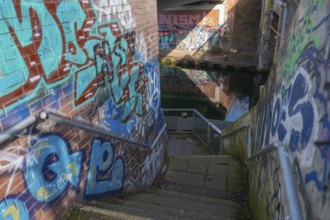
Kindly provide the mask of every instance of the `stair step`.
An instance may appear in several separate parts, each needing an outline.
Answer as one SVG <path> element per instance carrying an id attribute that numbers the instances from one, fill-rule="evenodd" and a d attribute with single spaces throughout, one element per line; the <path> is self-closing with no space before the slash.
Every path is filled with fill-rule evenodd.
<path id="1" fill-rule="evenodd" d="M 182 199 L 183 200 L 188 200 L 198 201 L 205 204 L 216 204 L 222 206 L 226 206 L 235 207 L 239 208 L 239 206 L 236 202 L 229 200 L 225 199 L 221 199 L 205 196 L 197 195 L 181 192 L 174 191 L 170 190 L 163 189 L 159 190 L 150 190 L 146 192 L 149 193 L 156 194 L 158 195 L 170 197 L 178 197 Z"/>
<path id="2" fill-rule="evenodd" d="M 145 206 L 148 210 L 149 204 L 152 206 L 158 206 L 163 209 L 157 211 L 166 211 L 167 214 L 171 211 L 168 209 L 172 209 L 172 213 L 177 213 L 180 211 L 184 210 L 184 212 L 189 214 L 191 219 L 195 215 L 199 220 L 201 215 L 207 219 L 212 219 L 214 216 L 219 219 L 219 216 L 226 217 L 235 217 L 240 215 L 240 206 L 235 203 L 231 201 L 210 199 L 208 201 L 206 197 L 202 197 L 200 201 L 198 195 L 195 198 L 187 196 L 186 198 L 184 194 L 178 192 L 175 197 L 176 192 L 170 193 L 166 192 L 162 193 L 148 193 L 137 194 L 124 199 L 120 203 L 124 205 L 126 200 L 127 200 L 139 203 L 146 204 Z M 108 199 L 107 202 L 119 202 L 117 201 L 112 201 Z M 140 207 L 144 207 L 141 204 Z M 157 208 L 154 207 L 153 210 Z"/>
<path id="3" fill-rule="evenodd" d="M 230 198 L 237 193 L 241 193 L 244 189 L 245 175 L 244 168 L 234 159 L 230 156 L 175 156 L 170 159 L 165 178 L 167 182 L 166 188 L 176 191 L 205 196 L 219 198 Z"/>
<path id="4" fill-rule="evenodd" d="M 214 190 L 197 187 L 179 184 L 171 183 L 169 183 L 166 187 L 166 189 L 178 192 L 190 194 L 198 196 L 203 196 L 218 199 L 222 199 L 229 200 L 237 193 L 229 192 L 228 192 L 224 190 Z"/>
<path id="5" fill-rule="evenodd" d="M 165 185 L 166 189 L 151 189 L 141 193 L 122 195 L 117 198 L 106 198 L 99 201 L 92 201 L 85 205 L 76 205 L 68 211 L 63 219 L 74 220 L 88 220 L 101 219 L 129 220 L 133 219 L 140 220 L 152 219 L 163 220 L 197 220 L 201 219 L 216 220 L 224 220 L 245 219 L 244 211 L 240 205 L 231 198 L 242 190 L 242 184 L 244 180 L 242 168 L 239 163 L 230 156 L 173 156 L 170 160 L 165 177 L 167 181 Z"/>
<path id="6" fill-rule="evenodd" d="M 238 161 L 233 158 L 232 156 L 226 155 L 218 155 L 214 156 L 210 155 L 205 155 L 207 156 L 174 156 L 170 158 L 170 164 L 169 162 L 170 166 L 172 161 L 190 162 L 204 164 L 214 163 L 233 164 L 238 164 Z"/>
<path id="7" fill-rule="evenodd" d="M 88 206 L 89 205 L 74 204 L 66 213 L 65 215 L 61 217 L 61 220 L 147 220 L 147 218 L 140 217 L 110 210 L 101 209 L 96 207 Z"/>
<path id="8" fill-rule="evenodd" d="M 157 219 L 161 220 L 176 219 L 176 216 L 174 219 L 171 215 L 161 212 L 154 212 L 154 210 L 146 207 L 141 208 L 142 206 L 141 205 L 133 206 L 128 200 L 124 205 L 124 202 L 120 201 L 120 203 L 117 199 L 117 201 L 112 200 L 112 204 L 110 201 L 106 202 L 99 202 L 101 201 L 89 203 L 90 206 L 105 210 L 119 214 L 124 215 L 128 215 L 129 218 L 123 218 L 126 219 L 132 219 L 132 217 L 136 218 L 151 219 Z M 125 204 L 129 204 L 129 206 L 128 206 Z"/>
<path id="9" fill-rule="evenodd" d="M 140 196 L 132 196 L 125 199 L 119 199 L 107 200 L 107 204 L 109 203 L 123 206 L 131 208 L 135 208 L 140 210 L 144 212 L 152 210 L 153 213 L 157 213 L 157 219 L 164 219 L 159 216 L 165 216 L 164 220 L 165 219 L 197 219 L 195 220 L 202 219 L 219 219 L 222 213 L 216 212 L 212 212 L 212 209 L 204 210 L 201 208 L 195 209 L 197 208 L 190 208 L 188 203 L 185 207 L 181 205 L 175 200 L 167 201 L 156 200 L 150 199 L 146 197 L 142 197 L 138 198 Z M 226 217 L 236 217 L 236 215 L 226 215 Z"/>

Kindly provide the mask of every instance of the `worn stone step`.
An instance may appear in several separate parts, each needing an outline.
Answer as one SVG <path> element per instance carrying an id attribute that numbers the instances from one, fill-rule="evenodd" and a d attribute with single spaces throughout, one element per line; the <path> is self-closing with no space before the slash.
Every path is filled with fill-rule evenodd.
<path id="1" fill-rule="evenodd" d="M 179 161 L 193 163 L 198 163 L 203 164 L 208 163 L 208 164 L 212 163 L 215 164 L 219 163 L 224 164 L 238 164 L 238 161 L 233 158 L 232 156 L 226 155 L 217 155 L 215 156 L 209 155 L 205 156 L 175 156 L 171 157 L 170 161 L 170 165 L 172 161 Z"/>
<path id="2" fill-rule="evenodd" d="M 161 195 L 159 196 L 164 196 L 172 198 L 177 198 L 177 197 L 184 201 L 186 200 L 189 201 L 197 201 L 204 204 L 214 204 L 222 206 L 239 208 L 239 205 L 235 202 L 230 200 L 224 199 L 220 199 L 206 196 L 190 194 L 188 193 L 174 191 L 170 190 L 163 189 L 159 190 L 151 190 L 147 191 L 147 193 Z"/>
<path id="3" fill-rule="evenodd" d="M 158 194 L 148 193 L 142 193 L 144 194 L 139 194 L 135 196 L 130 197 L 129 200 L 140 203 L 145 203 L 160 206 L 166 209 L 169 208 L 175 212 L 179 211 L 183 211 L 191 216 L 197 215 L 198 220 L 201 214 L 206 219 L 213 219 L 213 217 L 220 218 L 217 216 L 228 217 L 235 217 L 240 214 L 238 205 L 234 203 L 225 202 L 221 203 L 214 203 L 204 202 L 207 200 L 201 201 L 197 200 L 191 200 L 184 198 L 174 198 L 171 194 L 170 196 Z"/>
<path id="4" fill-rule="evenodd" d="M 244 189 L 244 184 L 247 182 L 245 169 L 235 160 L 230 156 L 176 156 L 171 158 L 168 167 L 165 178 L 167 182 L 167 188 L 173 190 L 183 192 L 220 198 L 228 198 L 237 193 L 241 193 Z"/>
<path id="5" fill-rule="evenodd" d="M 141 217 L 128 214 L 111 210 L 101 209 L 96 207 L 85 205 L 78 204 L 74 204 L 66 213 L 65 215 L 61 217 L 61 220 L 147 220 L 148 218 Z"/>
<path id="6" fill-rule="evenodd" d="M 218 199 L 223 199 L 230 200 L 236 193 L 231 192 L 224 190 L 216 190 L 208 189 L 186 185 L 171 183 L 169 183 L 166 187 L 166 189 L 178 192 L 196 195 L 197 196 L 204 196 L 213 198 Z"/>
<path id="7" fill-rule="evenodd" d="M 106 210 L 119 214 L 127 215 L 129 218 L 127 219 L 131 219 L 133 217 L 137 218 L 150 219 L 168 220 L 169 219 L 177 219 L 177 218 L 165 213 L 157 212 L 155 212 L 151 209 L 140 208 L 139 206 L 132 206 L 132 207 L 124 205 L 107 202 L 95 201 L 88 203 L 89 207 L 90 206 L 105 210 Z"/>
<path id="8" fill-rule="evenodd" d="M 181 219 L 185 220 L 196 219 L 196 220 L 201 219 L 211 219 L 209 220 L 224 219 L 221 217 L 218 216 L 222 216 L 223 213 L 219 212 L 220 211 L 215 212 L 209 207 L 207 211 L 200 207 L 196 208 L 197 207 L 191 208 L 188 203 L 183 207 L 177 200 L 173 199 L 169 200 L 160 200 L 156 198 L 149 199 L 148 197 L 143 197 L 143 198 L 138 195 L 134 195 L 124 199 L 107 199 L 106 202 L 108 203 L 114 204 L 137 209 L 148 211 L 152 210 L 153 213 L 157 213 L 157 216 L 161 215 L 165 215 L 167 219 Z M 236 215 L 226 215 L 226 218 L 231 217 L 236 217 Z M 152 197 L 158 197 L 160 196 L 154 195 Z M 102 202 L 105 202 L 103 199 Z"/>

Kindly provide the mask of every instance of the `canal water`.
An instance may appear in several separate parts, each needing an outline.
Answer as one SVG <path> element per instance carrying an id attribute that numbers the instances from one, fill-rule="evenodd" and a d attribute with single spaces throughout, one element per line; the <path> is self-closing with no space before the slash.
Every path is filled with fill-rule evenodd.
<path id="1" fill-rule="evenodd" d="M 256 102 L 259 91 L 258 92 L 259 85 L 263 83 L 265 77 L 255 73 L 248 72 L 239 72 L 224 70 L 212 70 L 192 69 L 169 66 L 160 66 L 161 80 L 161 98 L 162 108 L 195 108 L 207 117 L 213 119 L 230 121 L 234 121 L 249 110 Z"/>

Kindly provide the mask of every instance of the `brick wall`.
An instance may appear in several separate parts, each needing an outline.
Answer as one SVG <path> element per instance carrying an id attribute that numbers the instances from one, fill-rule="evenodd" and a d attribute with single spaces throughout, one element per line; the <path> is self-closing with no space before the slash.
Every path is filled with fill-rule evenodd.
<path id="1" fill-rule="evenodd" d="M 5 130 L 30 115 L 36 115 L 43 111 L 50 112 L 94 126 L 140 142 L 150 144 L 163 124 L 160 108 L 156 0 L 115 0 L 25 1 L 13 0 L 1 2 L 0 28 L 0 129 Z M 160 141 L 153 150 L 148 150 L 132 145 L 98 136 L 49 121 L 46 121 L 36 127 L 28 128 L 25 133 L 2 147 L 0 151 L 0 219 L 14 217 L 20 219 L 50 219 L 58 217 L 68 208 L 73 201 L 80 201 L 102 195 L 114 196 L 120 193 L 139 191 L 152 183 L 163 163 L 163 146 Z"/>
<path id="2" fill-rule="evenodd" d="M 158 12 L 159 32 L 159 48 L 162 50 L 171 50 L 175 49 L 185 51 L 219 51 L 222 46 L 222 39 L 225 26 L 225 9 L 224 5 L 197 5 L 195 6 L 184 6 L 173 9 L 163 10 Z"/>

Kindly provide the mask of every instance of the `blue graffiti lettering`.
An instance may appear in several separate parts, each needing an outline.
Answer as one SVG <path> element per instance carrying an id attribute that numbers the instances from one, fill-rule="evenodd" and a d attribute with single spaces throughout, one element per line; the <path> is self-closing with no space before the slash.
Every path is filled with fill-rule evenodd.
<path id="1" fill-rule="evenodd" d="M 17 199 L 6 199 L 2 201 L 0 201 L 0 220 L 7 220 L 11 219 L 16 220 L 25 220 L 29 219 L 29 215 L 26 207 L 23 202 Z"/>
<path id="2" fill-rule="evenodd" d="M 124 163 L 123 159 L 120 157 L 115 160 L 114 151 L 112 146 L 110 142 L 103 142 L 99 139 L 94 139 L 92 146 L 92 151 L 90 160 L 89 169 L 86 186 L 85 196 L 92 196 L 98 194 L 106 193 L 115 194 L 120 193 L 123 186 L 124 178 L 125 174 Z"/>
<path id="3" fill-rule="evenodd" d="M 324 166 L 323 173 L 322 177 L 319 180 L 318 173 L 319 172 L 315 171 L 315 170 L 305 175 L 305 183 L 314 182 L 318 191 L 322 191 L 327 184 L 328 161 L 327 161 L 330 151 L 330 146 L 325 146 L 320 149 L 321 157 L 322 157 Z"/>
<path id="4" fill-rule="evenodd" d="M 75 152 L 69 155 L 68 151 L 69 145 L 63 138 L 55 134 L 43 134 L 31 141 L 31 151 L 26 155 L 25 159 L 24 176 L 29 190 L 33 197 L 39 201 L 47 202 L 52 201 L 61 195 L 68 185 L 68 182 L 75 187 L 78 187 L 82 158 L 82 152 Z"/>

